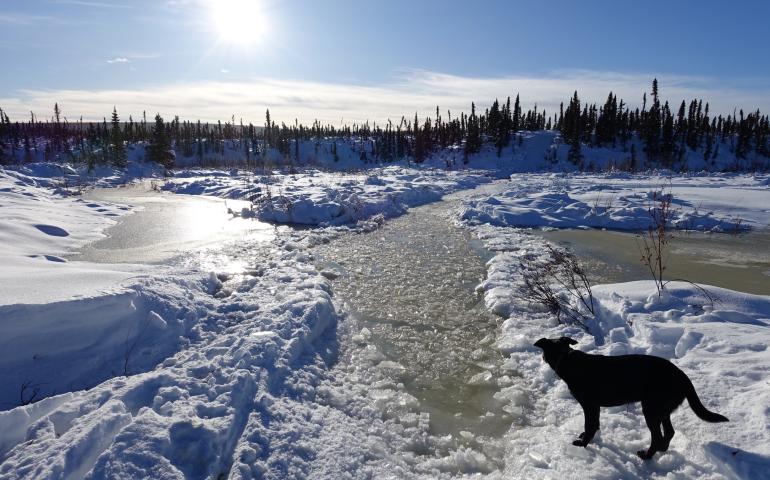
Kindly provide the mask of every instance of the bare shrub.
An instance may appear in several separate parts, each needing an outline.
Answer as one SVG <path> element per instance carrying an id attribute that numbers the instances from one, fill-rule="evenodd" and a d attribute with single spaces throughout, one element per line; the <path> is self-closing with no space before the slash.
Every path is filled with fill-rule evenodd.
<path id="1" fill-rule="evenodd" d="M 640 232 L 637 238 L 641 240 L 637 242 L 640 252 L 640 260 L 649 270 L 653 278 L 659 298 L 665 285 L 663 277 L 668 257 L 668 245 L 673 237 L 671 233 L 671 220 L 674 214 L 672 207 L 673 194 L 659 191 L 652 194 L 651 204 L 648 208 L 648 214 L 650 218 L 650 223 L 645 231 Z"/>
<path id="2" fill-rule="evenodd" d="M 688 283 L 698 289 L 709 301 L 712 305 L 719 300 L 701 286 L 689 280 L 679 278 L 675 279 L 664 280 L 664 275 L 668 258 L 668 245 L 674 237 L 672 233 L 673 226 L 671 220 L 676 212 L 672 207 L 673 196 L 670 192 L 665 194 L 661 191 L 652 193 L 652 203 L 648 210 L 651 222 L 646 231 L 641 232 L 637 237 L 642 241 L 637 243 L 641 256 L 640 260 L 649 270 L 654 280 L 659 299 L 668 282 L 677 281 Z M 740 219 L 736 223 L 740 228 Z"/>
<path id="3" fill-rule="evenodd" d="M 587 274 L 577 258 L 573 253 L 547 245 L 548 255 L 544 262 L 534 267 L 522 265 L 522 269 L 525 273 L 523 291 L 529 301 L 545 306 L 549 312 L 555 315 L 560 323 L 576 324 L 588 332 L 588 326 L 586 322 L 590 317 L 595 315 L 595 304 Z"/>
<path id="4" fill-rule="evenodd" d="M 731 224 L 728 229 L 728 233 L 734 234 L 736 235 L 744 232 L 748 228 L 743 225 L 743 219 L 739 216 L 733 216 L 730 218 Z"/>
<path id="5" fill-rule="evenodd" d="M 32 404 L 41 399 L 39 396 L 40 392 L 40 384 L 34 384 L 30 381 L 26 381 L 21 384 L 20 389 L 19 405 L 22 406 Z"/>

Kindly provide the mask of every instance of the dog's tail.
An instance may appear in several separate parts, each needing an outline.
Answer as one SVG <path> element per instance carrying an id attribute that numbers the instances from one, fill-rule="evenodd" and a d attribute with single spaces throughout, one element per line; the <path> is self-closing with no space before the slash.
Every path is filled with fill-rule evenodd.
<path id="1" fill-rule="evenodd" d="M 689 386 L 686 397 L 690 406 L 699 418 L 708 422 L 716 423 L 717 422 L 725 422 L 730 421 L 722 415 L 709 411 L 701 402 L 692 383 L 688 377 L 687 381 Z"/>

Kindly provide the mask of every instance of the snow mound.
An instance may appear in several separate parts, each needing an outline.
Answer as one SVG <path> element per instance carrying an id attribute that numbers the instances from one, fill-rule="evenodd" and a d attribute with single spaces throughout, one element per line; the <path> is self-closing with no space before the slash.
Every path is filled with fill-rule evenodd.
<path id="1" fill-rule="evenodd" d="M 770 193 L 755 176 L 713 174 L 709 175 L 673 177 L 652 177 L 627 174 L 619 175 L 548 175 L 511 176 L 512 187 L 499 194 L 467 202 L 460 219 L 470 223 L 512 227 L 598 228 L 620 230 L 644 230 L 651 224 L 650 209 L 657 207 L 653 195 L 672 195 L 672 226 L 682 229 L 717 232 L 733 232 L 770 224 L 770 216 L 765 206 L 770 202 Z"/>
<path id="2" fill-rule="evenodd" d="M 276 469 L 275 458 L 296 446 L 282 443 L 290 432 L 278 429 L 291 397 L 310 395 L 321 372 L 316 364 L 326 358 L 329 339 L 324 337 L 338 322 L 326 280 L 295 252 L 275 248 L 263 268 L 235 281 L 230 295 L 217 301 L 210 293 L 206 277 L 181 283 L 178 277 L 152 282 L 121 294 L 74 301 L 46 309 L 23 305 L 5 308 L 1 372 L 25 373 L 56 392 L 73 391 L 0 413 L 0 475 L 4 478 L 89 478 L 125 477 L 138 478 L 216 477 L 251 478 Z M 313 366 L 303 376 L 300 372 L 305 365 Z M 254 244 L 240 247 L 254 251 Z M 50 334 L 52 328 L 58 328 L 53 339 Z M 120 368 L 127 364 L 129 376 Z M 32 319 L 25 324 L 16 318 Z"/>
<path id="3" fill-rule="evenodd" d="M 393 166 L 370 170 L 365 174 L 340 174 L 309 170 L 302 173 L 285 175 L 253 176 L 246 174 L 225 176 L 221 175 L 198 177 L 186 174 L 179 175 L 164 185 L 164 189 L 177 193 L 214 195 L 226 198 L 251 200 L 255 206 L 255 214 L 261 220 L 274 222 L 324 226 L 352 224 L 379 216 L 392 217 L 402 214 L 409 208 L 440 199 L 443 195 L 457 190 L 470 188 L 491 181 L 490 177 L 479 171 L 465 172 L 397 167 Z"/>

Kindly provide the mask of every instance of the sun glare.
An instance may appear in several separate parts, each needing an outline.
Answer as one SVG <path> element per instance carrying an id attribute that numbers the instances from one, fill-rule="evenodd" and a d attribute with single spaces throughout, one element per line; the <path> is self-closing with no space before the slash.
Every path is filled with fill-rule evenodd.
<path id="1" fill-rule="evenodd" d="M 212 20 L 220 41 L 226 43 L 235 45 L 246 46 L 255 44 L 264 36 L 265 24 L 264 13 L 262 9 L 260 0 L 210 0 Z"/>

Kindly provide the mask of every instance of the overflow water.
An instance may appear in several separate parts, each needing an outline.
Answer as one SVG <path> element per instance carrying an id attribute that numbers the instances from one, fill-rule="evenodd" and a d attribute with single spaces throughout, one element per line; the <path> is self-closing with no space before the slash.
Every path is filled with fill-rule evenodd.
<path id="1" fill-rule="evenodd" d="M 664 279 L 681 279 L 761 295 L 770 295 L 770 230 L 760 230 L 741 234 L 689 232 L 674 231 L 667 252 Z M 650 273 L 640 262 L 639 240 L 634 233 L 602 230 L 565 230 L 535 231 L 546 239 L 570 248 L 586 266 L 593 283 L 613 283 L 650 278 Z"/>
<path id="2" fill-rule="evenodd" d="M 499 319 L 488 312 L 475 287 L 484 279 L 489 255 L 467 231 L 455 225 L 447 218 L 457 203 L 453 201 L 442 201 L 413 209 L 406 215 L 389 221 L 381 228 L 371 233 L 347 234 L 315 249 L 320 267 L 341 274 L 333 283 L 336 298 L 341 299 L 375 346 L 400 373 L 400 378 L 407 392 L 418 399 L 422 411 L 430 414 L 430 433 L 438 435 L 499 437 L 508 430 L 512 420 L 494 397 L 499 388 L 496 381 L 504 357 L 494 348 Z"/>

